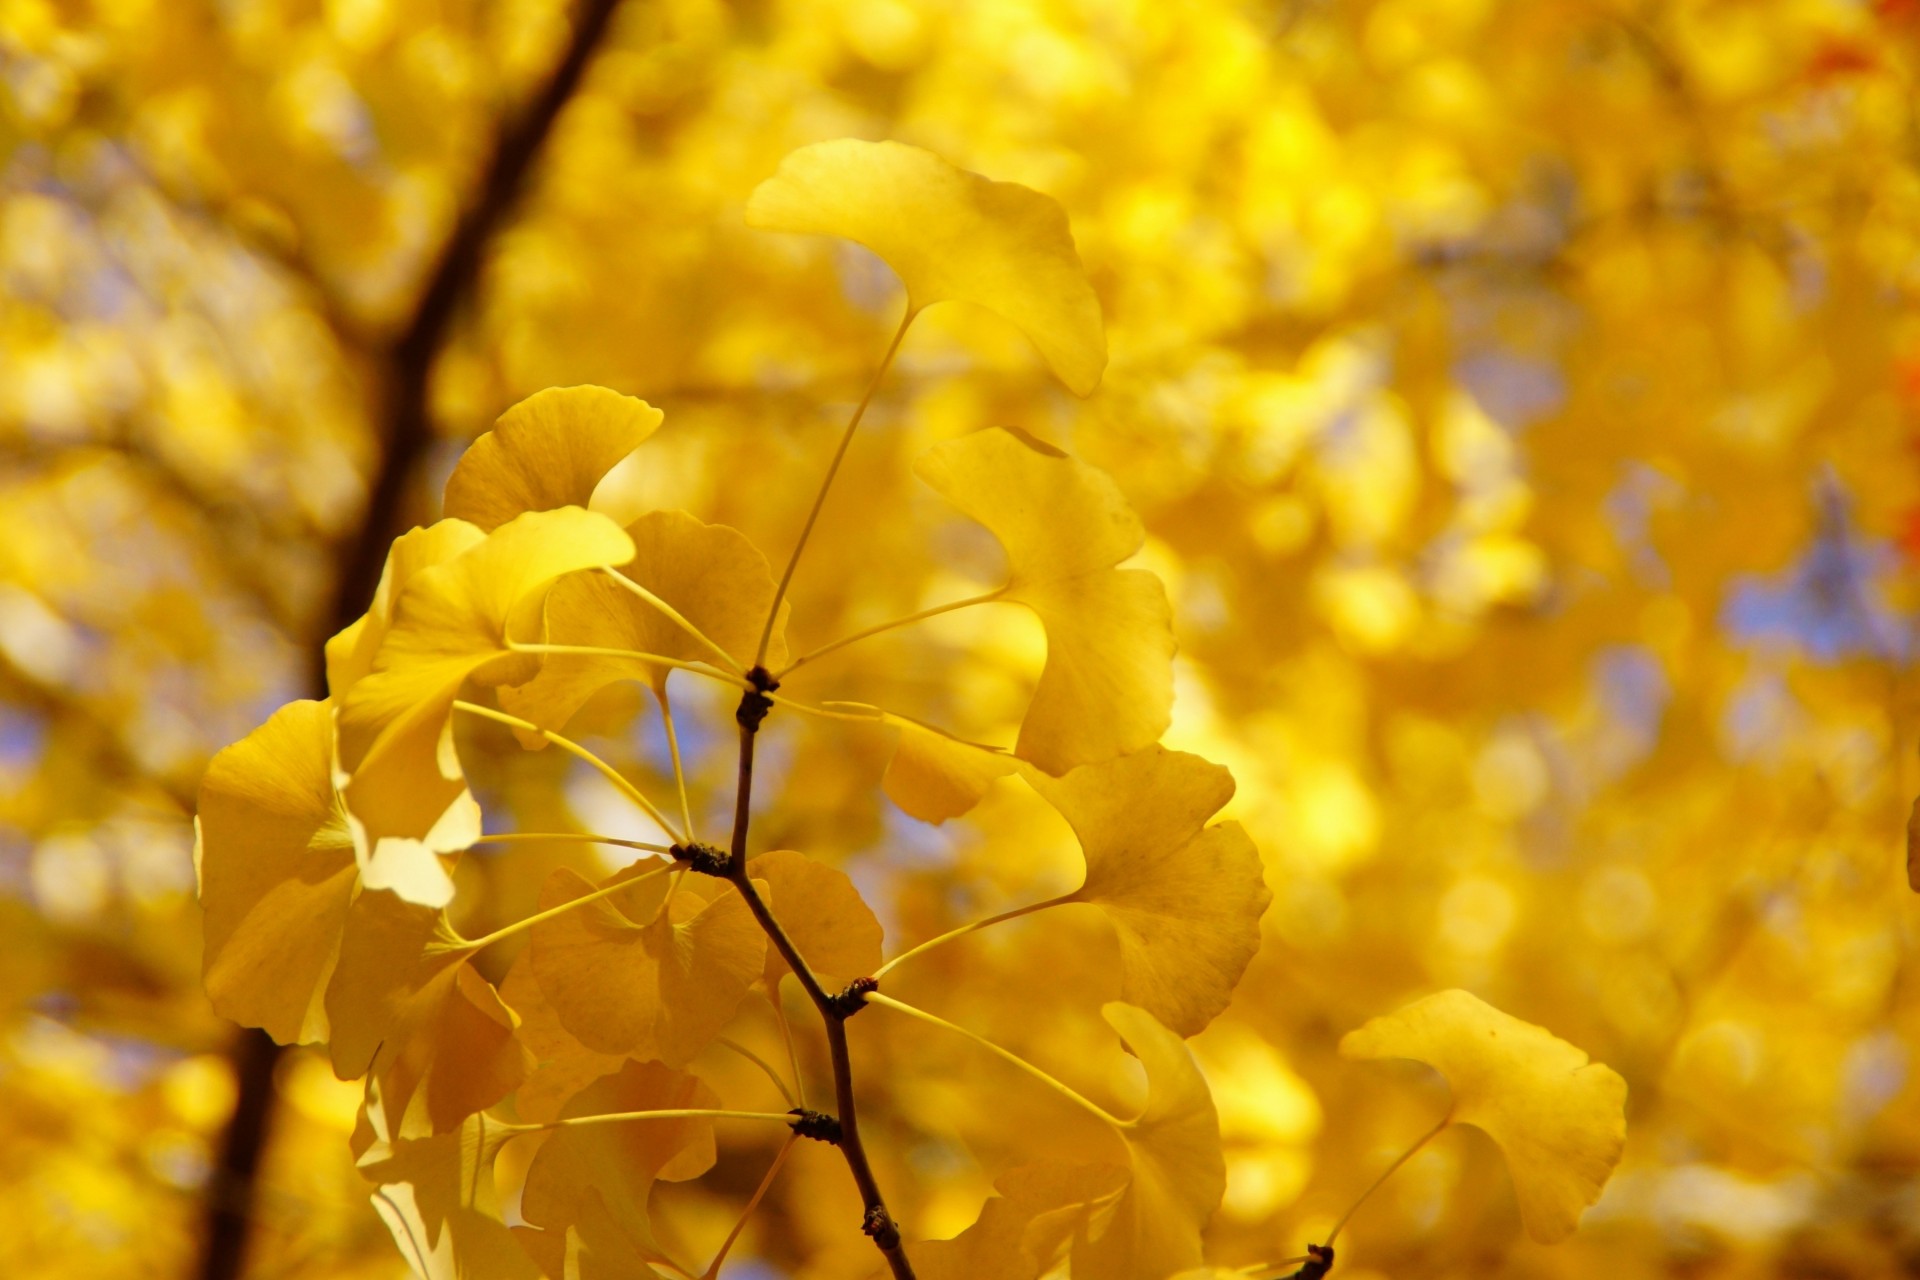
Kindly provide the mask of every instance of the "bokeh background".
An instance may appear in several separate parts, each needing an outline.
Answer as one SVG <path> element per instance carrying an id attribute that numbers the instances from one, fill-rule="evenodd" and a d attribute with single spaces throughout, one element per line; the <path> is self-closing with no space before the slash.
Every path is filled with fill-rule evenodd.
<path id="1" fill-rule="evenodd" d="M 742 201 L 792 147 L 843 135 L 906 140 L 1061 200 L 1106 313 L 1113 357 L 1102 390 L 1082 403 L 1056 386 L 1010 327 L 951 307 L 916 324 L 797 580 L 793 635 L 804 644 L 959 595 L 995 573 L 991 544 L 947 520 L 908 469 L 920 448 L 981 426 L 1017 425 L 1111 471 L 1145 517 L 1182 641 L 1173 743 L 1230 764 L 1276 900 L 1234 1008 L 1194 1042 L 1220 1100 L 1231 1178 L 1209 1256 L 1232 1266 L 1295 1252 L 1445 1106 L 1431 1080 L 1336 1057 L 1339 1034 L 1417 994 L 1459 984 L 1585 1048 L 1631 1081 L 1628 1154 L 1579 1236 L 1551 1250 L 1526 1243 L 1492 1144 L 1458 1132 L 1422 1155 L 1354 1222 L 1339 1269 L 1368 1277 L 1862 1277 L 1920 1273 L 1920 1000 L 1901 844 L 1920 723 L 1909 669 L 1920 524 L 1920 163 L 1915 0 L 1182 0 L 743 0 L 0 0 L 0 1272 L 10 1276 L 219 1276 L 289 1277 L 405 1275 L 346 1149 L 358 1093 L 308 1050 L 274 1055 L 211 1015 L 200 992 L 191 811 L 208 757 L 313 684 L 319 642 L 363 605 L 386 535 L 429 518 L 459 447 L 532 390 L 592 381 L 649 399 L 669 416 L 627 478 L 631 500 L 728 521 L 783 556 L 838 427 L 899 316 L 893 279 L 861 250 L 747 231 Z M 768 736 L 764 836 L 850 868 L 899 944 L 1072 882 L 1065 827 L 1011 782 L 973 818 L 936 829 L 906 820 L 877 790 L 888 743 L 868 730 L 785 724 Z M 855 1024 L 889 1196 L 915 1232 L 951 1235 L 1049 1122 L 1010 1072 L 879 1017 Z M 1112 970 L 1099 927 L 1050 914 L 935 953 L 897 988 L 1073 1077 Z M 995 607 L 860 647 L 795 679 L 809 697 L 866 697 L 987 741 L 1009 742 L 1043 649 L 1037 626 Z M 821 1279 L 871 1273 L 843 1170 L 799 1153 L 728 1274 Z M 474 732 L 462 749 L 500 825 L 632 825 L 562 762 Z M 771 1150 L 743 1134 L 707 1182 L 671 1189 L 664 1212 L 693 1253 L 723 1234 Z M 593 855 L 564 845 L 469 858 L 461 909 L 493 921 L 523 915 L 546 871 Z M 641 775 L 663 767 L 656 722 L 617 695 L 592 710 L 581 733 Z M 718 815 L 731 796 L 725 712 L 689 689 L 698 804 Z"/>

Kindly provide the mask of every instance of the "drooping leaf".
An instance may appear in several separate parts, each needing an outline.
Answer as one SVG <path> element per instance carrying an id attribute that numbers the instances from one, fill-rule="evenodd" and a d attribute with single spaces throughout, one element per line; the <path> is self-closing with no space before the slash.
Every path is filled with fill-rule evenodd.
<path id="1" fill-rule="evenodd" d="M 648 1273 L 634 1265 L 666 1258 L 651 1230 L 647 1207 L 654 1183 L 695 1178 L 712 1166 L 716 1155 L 712 1119 L 702 1118 L 628 1120 L 555 1129 L 530 1166 L 521 1207 L 525 1218 L 541 1231 L 521 1236 L 528 1250 L 551 1270 L 555 1255 L 564 1253 L 569 1230 L 578 1238 L 574 1250 L 581 1280 Z M 639 1111 L 719 1108 L 721 1099 L 699 1078 L 655 1062 L 630 1062 L 580 1091 L 561 1109 L 562 1119 Z"/>
<path id="2" fill-rule="evenodd" d="M 881 962 L 882 926 L 845 873 L 796 852 L 782 850 L 761 855 L 748 862 L 749 872 L 756 882 L 765 882 L 769 906 L 809 967 L 831 990 L 875 971 Z M 771 992 L 789 969 L 776 947 L 767 947 L 764 980 Z"/>
<path id="3" fill-rule="evenodd" d="M 422 1138 L 377 1137 L 361 1154 L 358 1164 L 362 1176 L 378 1185 L 371 1200 L 415 1274 L 425 1280 L 539 1280 L 540 1275 L 502 1219 L 493 1171 L 494 1159 L 515 1130 L 476 1113 L 449 1132 Z"/>
<path id="4" fill-rule="evenodd" d="M 442 912 L 379 893 L 361 894 L 349 912 L 338 963 L 325 998 L 331 1026 L 330 1056 L 337 1075 L 346 1080 L 373 1073 L 395 1134 L 449 1133 L 468 1117 L 500 1100 L 520 1084 L 528 1070 L 527 1052 L 515 1036 L 515 1016 L 466 959 L 470 949 L 449 931 Z"/>
<path id="5" fill-rule="evenodd" d="M 762 976 L 767 940 L 740 895 L 722 881 L 688 874 L 674 890 L 660 877 L 538 924 L 531 931 L 531 957 L 540 988 L 564 1027 L 590 1049 L 685 1065 L 720 1033 L 751 984 Z M 543 912 L 593 891 L 593 885 L 564 867 L 548 877 L 539 902 Z M 640 872 L 638 866 L 615 874 L 628 879 Z"/>
<path id="6" fill-rule="evenodd" d="M 357 872 L 352 840 L 334 790 L 331 769 L 333 735 L 331 707 L 328 702 L 296 701 L 284 706 L 246 738 L 219 752 L 210 765 L 200 791 L 196 864 L 205 916 L 204 982 L 215 1011 L 243 1025 L 262 1027 L 280 1044 L 321 1041 L 329 1035 L 323 997 L 334 967 Z"/>
<path id="7" fill-rule="evenodd" d="M 537 658 L 507 651 L 509 630 L 524 639 L 534 626 L 542 588 L 564 573 L 630 559 L 633 544 L 609 519 L 575 508 L 522 514 L 452 558 L 419 570 L 406 581 L 369 673 L 352 683 L 339 712 L 339 764 L 349 779 L 343 788 L 365 883 L 430 907 L 449 902 L 453 886 L 437 855 L 469 845 L 478 834 L 478 812 L 468 795 L 450 737 L 451 706 L 467 679 L 499 684 L 528 679 L 538 667 Z"/>
<path id="8" fill-rule="evenodd" d="M 1259 919 L 1270 901 L 1259 854 L 1238 823 L 1205 824 L 1234 794 L 1230 772 L 1199 757 L 1154 746 L 1114 760 L 1083 766 L 1058 779 L 1030 771 L 1029 780 L 1066 818 L 1080 840 L 1087 864 L 1086 880 L 1068 899 L 1097 906 L 1115 928 L 1122 949 L 1122 995 L 1183 1035 L 1194 1035 L 1223 1010 L 1260 943 Z"/>
<path id="9" fill-rule="evenodd" d="M 448 480 L 444 498 L 444 512 L 490 531 L 526 512 L 588 506 L 594 490 L 606 473 L 654 433 L 664 414 L 642 400 L 594 385 L 544 389 L 512 406 L 467 449 Z"/>
<path id="10" fill-rule="evenodd" d="M 1453 1091 L 1453 1119 L 1482 1129 L 1499 1145 L 1508 1161 L 1527 1234 L 1548 1244 L 1572 1234 L 1584 1209 L 1597 1199 L 1624 1149 L 1626 1082 L 1613 1070 L 1540 1027 L 1505 1014 L 1465 990 L 1453 989 L 1427 996 L 1348 1033 L 1340 1043 L 1341 1054 L 1356 1059 L 1407 1058 L 1432 1066 L 1446 1078 Z"/>
<path id="11" fill-rule="evenodd" d="M 899 734 L 883 782 L 885 793 L 901 810 L 922 821 L 937 824 L 970 811 L 984 796 L 995 781 L 1019 770 L 1021 761 L 998 749 L 965 741 L 901 716 L 888 715 L 885 720 Z"/>
<path id="12" fill-rule="evenodd" d="M 1173 641 L 1170 610 L 1161 581 L 1150 572 L 1114 568 L 1143 545 L 1143 528 L 1111 479 L 1016 429 L 988 429 L 934 447 L 915 463 L 916 474 L 966 514 L 990 529 L 1006 551 L 1011 574 L 1002 598 L 1031 608 L 1047 630 L 1048 656 L 1019 735 L 1015 753 L 1053 775 L 1155 743 L 1171 719 Z"/>
<path id="13" fill-rule="evenodd" d="M 975 302 L 1020 327 L 1070 390 L 1085 397 L 1097 386 L 1107 357 L 1099 304 L 1081 266 L 1064 213 L 1053 199 L 1018 184 L 997 182 L 954 166 L 930 152 L 898 143 L 843 139 L 805 147 L 785 157 L 775 174 L 756 188 L 746 205 L 746 223 L 759 228 L 844 237 L 872 249 L 901 277 L 912 310 L 948 300 Z"/>
<path id="14" fill-rule="evenodd" d="M 648 512 L 626 528 L 636 552 L 618 571 L 665 602 L 744 667 L 751 665 L 776 585 L 764 556 L 746 537 L 726 526 L 705 524 L 682 511 Z M 713 651 L 667 617 L 660 609 L 603 575 L 580 575 L 559 581 L 547 595 L 544 624 L 547 643 L 634 651 L 687 661 L 715 662 Z M 618 656 L 547 654 L 535 679 L 500 694 L 504 708 L 545 728 L 558 730 L 598 690 L 615 681 L 633 680 L 664 691 L 671 667 Z M 784 601 L 769 644 L 767 661 L 776 668 L 786 661 Z M 523 734 L 525 746 L 544 747 L 545 739 Z"/>

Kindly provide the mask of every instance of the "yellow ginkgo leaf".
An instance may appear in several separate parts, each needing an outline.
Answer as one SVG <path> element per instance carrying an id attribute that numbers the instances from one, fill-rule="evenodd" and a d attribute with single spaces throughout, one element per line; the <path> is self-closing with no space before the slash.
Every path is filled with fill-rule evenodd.
<path id="1" fill-rule="evenodd" d="M 359 1171 L 377 1186 L 371 1201 L 416 1275 L 424 1280 L 539 1280 L 540 1274 L 502 1219 L 492 1165 L 500 1149 L 516 1130 L 476 1113 L 452 1131 L 425 1138 L 403 1139 L 381 1136 L 370 1143 L 359 1157 Z"/>
<path id="2" fill-rule="evenodd" d="M 1023 762 L 1001 750 L 961 740 L 907 718 L 888 714 L 885 721 L 899 733 L 883 782 L 884 793 L 907 814 L 935 825 L 970 811 L 997 780 L 1019 770 Z"/>
<path id="3" fill-rule="evenodd" d="M 1103 1016 L 1142 1063 L 1147 1081 L 1147 1099 L 1142 1113 L 1121 1130 L 1131 1173 L 1125 1188 L 1113 1202 L 1092 1215 L 1072 1246 L 1072 1274 L 1115 1280 L 1157 1280 L 1201 1263 L 1201 1233 L 1224 1193 L 1225 1173 L 1217 1116 L 1206 1082 L 1184 1042 L 1145 1010 L 1114 1001 L 1103 1006 Z"/>
<path id="4" fill-rule="evenodd" d="M 1171 720 L 1173 640 L 1170 607 L 1160 580 L 1148 571 L 1114 568 L 1138 550 L 1145 539 L 1142 527 L 1113 482 L 1106 475 L 1015 429 L 988 429 L 936 446 L 916 461 L 916 473 L 960 510 L 992 531 L 1007 553 L 1011 577 L 1000 598 L 1025 605 L 1040 617 L 1049 642 L 1046 662 L 1021 729 L 1015 753 L 1053 775 L 1154 743 Z"/>
<path id="5" fill-rule="evenodd" d="M 1017 1167 L 995 1180 L 996 1195 L 987 1200 L 974 1224 L 954 1239 L 918 1243 L 909 1251 L 919 1280 L 1035 1280 L 1051 1267 L 1093 1213 L 1115 1200 L 1128 1181 L 1128 1170 L 1123 1165 L 1041 1162 Z"/>
<path id="6" fill-rule="evenodd" d="M 520 1084 L 528 1069 L 527 1053 L 515 1036 L 514 1015 L 466 959 L 471 949 L 450 933 L 442 913 L 386 894 L 362 894 L 350 911 L 325 1006 L 333 1028 L 329 1049 L 336 1074 L 346 1080 L 373 1073 L 396 1136 L 451 1132 L 468 1117 L 500 1100 Z"/>
<path id="7" fill-rule="evenodd" d="M 363 881 L 370 887 L 390 889 L 409 901 L 439 907 L 451 899 L 452 884 L 436 855 L 464 847 L 478 835 L 478 819 L 451 743 L 451 705 L 468 678 L 491 684 L 529 679 L 539 667 L 537 657 L 508 651 L 509 631 L 522 637 L 536 627 L 542 589 L 566 572 L 624 561 L 632 556 L 632 542 L 610 519 L 575 508 L 521 515 L 452 558 L 422 569 L 407 579 L 369 671 L 349 688 L 339 713 L 339 765 L 348 778 L 342 789 L 354 828 Z"/>
<path id="8" fill-rule="evenodd" d="M 656 511 L 645 514 L 626 528 L 636 553 L 617 571 L 657 597 L 744 668 L 750 666 L 776 586 L 764 556 L 745 536 L 726 526 L 706 524 L 681 511 Z M 716 662 L 717 654 L 655 606 L 602 573 L 562 579 L 548 594 L 545 607 L 545 638 L 548 643 L 631 651 L 687 661 Z M 618 656 L 557 654 L 546 655 L 535 679 L 501 694 L 503 708 L 546 729 L 559 729 L 598 690 L 615 681 L 633 680 L 664 690 L 671 667 Z M 769 645 L 768 662 L 777 669 L 785 661 L 784 602 Z M 545 738 L 522 733 L 523 744 L 535 748 L 546 746 Z"/>
<path id="9" fill-rule="evenodd" d="M 832 990 L 856 978 L 871 975 L 881 962 L 882 926 L 845 873 L 791 850 L 762 854 L 747 863 L 750 877 L 766 884 L 768 904 L 809 968 Z M 789 969 L 776 948 L 767 947 L 764 980 L 771 991 Z"/>
<path id="10" fill-rule="evenodd" d="M 521 1207 L 525 1219 L 541 1231 L 521 1236 L 528 1251 L 544 1261 L 563 1250 L 569 1229 L 577 1236 L 576 1250 L 601 1260 L 601 1267 L 581 1266 L 581 1276 L 622 1274 L 607 1263 L 667 1261 L 652 1233 L 647 1208 L 655 1182 L 694 1179 L 713 1165 L 716 1152 L 711 1118 L 691 1117 L 637 1120 L 564 1127 L 553 1131 L 529 1167 Z M 657 1062 L 629 1062 L 617 1072 L 595 1081 L 569 1100 L 561 1112 L 562 1119 L 640 1111 L 719 1108 L 722 1100 L 700 1079 Z M 647 1275 L 648 1271 L 629 1266 L 624 1275 Z"/>
<path id="11" fill-rule="evenodd" d="M 762 976 L 767 939 L 739 894 L 723 881 L 687 874 L 674 889 L 660 876 L 533 926 L 530 954 L 541 989 L 565 1028 L 591 1049 L 685 1065 L 717 1036 L 752 983 Z M 593 885 L 564 867 L 549 876 L 539 901 L 543 912 L 592 892 Z M 626 879 L 649 869 L 638 865 L 615 874 Z"/>
<path id="12" fill-rule="evenodd" d="M 261 1027 L 280 1043 L 321 1041 L 329 1034 L 322 996 L 333 971 L 357 873 L 353 845 L 332 781 L 333 717 L 327 702 L 297 701 L 284 706 L 245 739 L 222 750 L 210 764 L 200 790 L 196 864 L 205 919 L 203 963 L 205 988 L 217 1013 L 244 1025 Z"/>
<path id="13" fill-rule="evenodd" d="M 397 602 L 413 578 L 423 570 L 452 559 L 485 540 L 485 531 L 464 520 L 446 518 L 430 526 L 412 529 L 396 538 L 391 546 L 369 612 L 328 640 L 325 649 L 328 685 L 336 707 L 356 682 L 372 671 L 375 658 L 393 622 Z"/>
<path id="14" fill-rule="evenodd" d="M 1053 199 L 1019 184 L 996 182 L 957 167 L 927 151 L 898 143 L 843 139 L 805 147 L 785 157 L 775 174 L 752 192 L 744 216 L 751 227 L 843 237 L 868 247 L 894 269 L 906 287 L 910 311 L 952 299 L 982 305 L 1022 329 L 1070 390 L 1085 397 L 1098 385 L 1107 357 L 1100 306 L 1081 266 L 1064 212 Z"/>
<path id="15" fill-rule="evenodd" d="M 529 952 L 523 951 L 500 985 L 499 995 L 519 1020 L 517 1035 L 534 1066 L 515 1094 L 515 1111 L 522 1120 L 540 1124 L 557 1118 L 564 1103 L 594 1080 L 619 1070 L 626 1060 L 626 1055 L 604 1053 L 587 1047 L 566 1029 L 540 989 Z"/>
<path id="16" fill-rule="evenodd" d="M 467 449 L 445 485 L 444 512 L 489 531 L 526 512 L 588 506 L 594 490 L 606 473 L 654 433 L 664 414 L 642 400 L 590 385 L 542 390 L 513 406 Z"/>
<path id="17" fill-rule="evenodd" d="M 1564 1238 L 1575 1229 L 1582 1212 L 1597 1199 L 1624 1149 L 1626 1081 L 1616 1072 L 1538 1026 L 1516 1019 L 1463 990 L 1454 989 L 1427 996 L 1345 1035 L 1339 1047 L 1344 1056 L 1359 1059 L 1406 1058 L 1428 1064 L 1446 1078 L 1453 1091 L 1452 1119 L 1482 1129 L 1501 1147 L 1513 1176 L 1522 1219 L 1530 1237 L 1548 1244 Z"/>
<path id="18" fill-rule="evenodd" d="M 1086 881 L 1065 900 L 1097 905 L 1116 929 L 1121 948 L 1123 996 L 1184 1036 L 1195 1034 L 1223 1010 L 1260 943 L 1259 919 L 1272 897 L 1264 883 L 1259 854 L 1238 823 L 1205 824 L 1234 794 L 1230 772 L 1197 756 L 1153 746 L 1114 760 L 1083 766 L 1058 779 L 1030 770 L 1027 778 L 1066 818 L 1082 844 L 1087 864 Z"/>

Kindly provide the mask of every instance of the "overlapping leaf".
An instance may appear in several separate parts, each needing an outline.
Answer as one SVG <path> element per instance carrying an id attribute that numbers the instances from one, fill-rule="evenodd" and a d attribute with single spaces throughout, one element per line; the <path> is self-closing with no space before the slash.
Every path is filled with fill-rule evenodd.
<path id="1" fill-rule="evenodd" d="M 740 895 L 724 882 L 690 874 L 674 890 L 660 877 L 541 923 L 531 929 L 531 958 L 541 989 L 567 1031 L 591 1049 L 685 1065 L 719 1033 L 752 983 L 763 975 L 766 939 Z M 579 874 L 563 868 L 550 875 L 539 901 L 543 912 L 594 891 Z M 641 870 L 633 867 L 616 875 L 629 879 Z"/>
<path id="2" fill-rule="evenodd" d="M 1550 1244 L 1572 1233 L 1584 1209 L 1595 1201 L 1624 1150 L 1626 1083 L 1616 1072 L 1539 1027 L 1515 1018 L 1456 988 L 1422 998 L 1392 1014 L 1376 1018 L 1342 1038 L 1341 1053 L 1354 1059 L 1407 1058 L 1431 1065 L 1447 1079 L 1453 1091 L 1453 1119 L 1482 1129 L 1500 1146 L 1509 1164 L 1526 1230 L 1534 1239 Z"/>
<path id="3" fill-rule="evenodd" d="M 490 531 L 526 512 L 588 506 L 595 489 L 608 471 L 652 435 L 663 419 L 662 412 L 643 401 L 596 385 L 545 389 L 514 405 L 469 446 L 446 483 L 444 513 Z"/>
<path id="4" fill-rule="evenodd" d="M 645 514 L 626 528 L 636 552 L 618 571 L 668 605 L 742 667 L 751 665 L 776 586 L 764 556 L 742 535 L 729 527 L 705 524 L 681 511 L 658 511 Z M 684 661 L 715 662 L 717 654 L 653 604 L 604 575 L 581 575 L 558 582 L 546 599 L 544 626 L 547 643 L 647 653 Z M 536 679 L 501 694 L 503 707 L 545 728 L 558 729 L 598 690 L 615 681 L 634 680 L 663 692 L 672 667 L 621 656 L 556 654 L 545 657 Z M 778 668 L 785 660 L 784 602 L 769 645 L 767 662 Z M 530 735 L 522 738 L 529 747 L 544 746 L 544 740 Z"/>
<path id="5" fill-rule="evenodd" d="M 935 447 L 916 462 L 915 473 L 959 509 L 991 530 L 1006 551 L 1011 575 L 1001 598 L 1023 604 L 1039 617 L 1047 633 L 1048 656 L 1019 735 L 1015 753 L 1053 775 L 1154 743 L 1171 720 L 1173 641 L 1170 610 L 1161 581 L 1149 572 L 1114 567 L 1140 549 L 1145 536 L 1139 521 L 1109 477 L 1014 429 L 989 429 Z"/>
<path id="6" fill-rule="evenodd" d="M 882 926 L 845 873 L 791 850 L 766 853 L 748 861 L 749 875 L 766 886 L 767 902 L 808 967 L 831 989 L 874 972 L 881 962 Z M 767 947 L 764 981 L 771 992 L 789 968 L 775 947 Z"/>
<path id="7" fill-rule="evenodd" d="M 323 997 L 334 967 L 357 873 L 353 844 L 332 782 L 332 711 L 328 702 L 299 701 L 285 705 L 248 737 L 218 753 L 201 785 L 196 862 L 205 917 L 204 982 L 215 1011 L 244 1025 L 261 1027 L 281 1043 L 321 1041 L 329 1035 Z"/>
<path id="8" fill-rule="evenodd" d="M 1065 900 L 1096 905 L 1114 926 L 1122 949 L 1122 994 L 1183 1035 L 1194 1035 L 1225 1007 L 1259 944 L 1259 919 L 1272 896 L 1265 886 L 1259 854 L 1238 823 L 1205 824 L 1234 794 L 1230 772 L 1199 757 L 1154 746 L 1111 761 L 1080 767 L 1059 780 L 1031 771 L 1028 779 L 1066 818 L 1081 842 L 1087 863 L 1086 881 Z"/>
<path id="9" fill-rule="evenodd" d="M 1063 210 L 1053 199 L 1017 184 L 991 181 L 918 148 L 896 143 L 843 139 L 802 148 L 785 157 L 774 176 L 757 186 L 747 203 L 746 222 L 760 228 L 843 237 L 866 246 L 888 263 L 906 286 L 910 311 L 948 300 L 968 301 L 993 311 L 1023 330 L 1069 389 L 1084 397 L 1097 387 L 1107 356 L 1099 303 L 1084 275 Z"/>
<path id="10" fill-rule="evenodd" d="M 493 1173 L 494 1158 L 515 1130 L 474 1114 L 452 1131 L 423 1138 L 378 1137 L 360 1154 L 359 1171 L 377 1186 L 372 1203 L 415 1273 L 424 1280 L 539 1280 L 540 1274 L 503 1220 Z"/>

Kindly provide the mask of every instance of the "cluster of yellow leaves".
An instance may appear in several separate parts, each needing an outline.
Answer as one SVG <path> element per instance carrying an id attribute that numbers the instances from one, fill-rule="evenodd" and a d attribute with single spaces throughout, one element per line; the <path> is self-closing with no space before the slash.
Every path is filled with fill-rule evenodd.
<path id="1" fill-rule="evenodd" d="M 761 698 L 785 669 L 784 605 L 763 555 L 741 533 L 679 511 L 649 510 L 622 526 L 600 510 L 602 485 L 661 425 L 659 410 L 597 387 L 545 391 L 513 408 L 465 454 L 447 482 L 443 520 L 396 540 L 371 609 L 327 645 L 329 699 L 293 703 L 216 758 L 202 787 L 198 865 L 207 920 L 206 985 L 217 1011 L 287 1042 L 324 1042 L 341 1079 L 366 1079 L 367 1106 L 354 1144 L 380 1213 L 421 1276 L 617 1275 L 674 1263 L 648 1217 L 654 1182 L 693 1178 L 714 1163 L 713 1117 L 730 1114 L 692 1068 L 735 1022 L 754 991 L 778 1008 L 786 960 L 770 945 L 743 884 L 643 857 L 595 882 L 564 866 L 549 874 L 533 914 L 475 940 L 453 927 L 456 861 L 485 836 L 454 737 L 459 712 L 510 724 L 529 747 L 555 743 L 595 760 L 561 731 L 607 685 L 629 681 L 649 689 L 671 734 L 670 675 L 680 671 Z M 1202 1263 L 1204 1230 L 1226 1187 L 1218 1117 L 1205 1078 L 1184 1043 L 1224 1010 L 1256 950 L 1267 893 L 1258 852 L 1236 823 L 1208 824 L 1234 792 L 1226 769 L 1156 744 L 1169 722 L 1174 647 L 1165 592 L 1152 572 L 1119 566 L 1141 548 L 1141 526 L 1110 479 L 1021 431 L 989 429 L 933 449 L 915 468 L 930 487 L 994 533 L 1008 555 L 1007 585 L 963 605 L 1010 601 L 1033 610 L 1046 633 L 1047 658 L 1011 753 L 966 743 L 874 707 L 833 713 L 893 723 L 900 733 L 888 789 L 909 813 L 936 822 L 974 806 L 995 777 L 1017 772 L 1073 827 L 1086 861 L 1078 889 L 984 923 L 1076 903 L 1097 908 L 1118 938 L 1122 1001 L 1104 1005 L 1104 1018 L 1146 1070 L 1143 1110 L 1123 1121 L 1027 1063 L 1026 1068 L 1104 1122 L 1090 1147 L 1059 1147 L 1009 1172 L 978 1222 L 950 1242 L 914 1246 L 930 1275 L 1034 1278 L 1064 1258 L 1077 1275 L 1156 1280 Z M 1105 357 L 1102 329 L 1058 207 L 1032 190 L 977 178 L 911 147 L 843 141 L 798 152 L 754 197 L 748 217 L 762 227 L 841 234 L 881 251 L 909 288 L 903 335 L 920 308 L 953 298 L 983 304 L 1019 326 L 1075 390 L 1090 391 Z M 1548 1238 L 1566 1233 L 1619 1157 L 1620 1090 L 1569 1116 L 1533 1094 L 1488 1118 L 1475 1108 L 1486 1091 L 1537 1079 L 1571 1049 L 1528 1025 L 1443 1002 L 1410 1010 L 1426 1040 L 1373 1025 L 1349 1043 L 1362 1056 L 1404 1051 L 1456 1073 L 1458 1115 L 1508 1143 L 1530 1228 Z M 880 923 L 844 872 L 796 852 L 775 851 L 748 860 L 744 874 L 817 984 L 883 975 Z M 595 759 L 659 830 L 658 851 L 699 868 L 677 737 L 672 739 L 680 820 Z M 509 1229 L 493 1187 L 493 1163 L 511 1139 L 545 1136 L 523 1177 L 519 1228 Z M 527 942 L 501 990 L 480 974 L 475 954 L 521 932 Z M 1489 1053 L 1476 1034 L 1490 1016 L 1520 1040 Z M 468 691 L 497 690 L 501 712 L 462 699 Z M 852 1097 L 844 1063 L 834 1063 L 839 1098 Z"/>

